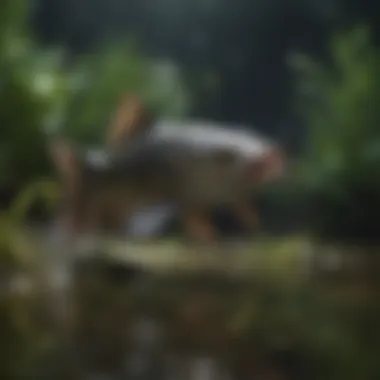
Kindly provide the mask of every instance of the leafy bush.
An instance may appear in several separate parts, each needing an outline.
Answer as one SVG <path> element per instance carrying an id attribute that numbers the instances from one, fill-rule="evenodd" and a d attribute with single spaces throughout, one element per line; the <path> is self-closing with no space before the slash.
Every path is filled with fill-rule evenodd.
<path id="1" fill-rule="evenodd" d="M 159 65 L 141 52 L 131 43 L 109 44 L 107 48 L 101 49 L 93 54 L 78 58 L 68 64 L 68 58 L 63 50 L 42 48 L 35 43 L 27 22 L 28 0 L 6 1 L 0 5 L 0 27 L 2 31 L 0 40 L 0 192 L 8 196 L 16 193 L 32 180 L 49 174 L 50 170 L 46 147 L 47 139 L 46 132 L 56 131 L 82 143 L 100 143 L 104 141 L 105 129 L 122 93 L 130 92 L 139 94 L 155 112 L 171 115 L 177 115 L 186 112 L 189 100 L 181 81 L 180 74 L 169 64 Z"/>
<path id="2" fill-rule="evenodd" d="M 380 53 L 371 43 L 367 28 L 356 28 L 354 30 L 336 35 L 332 40 L 330 52 L 332 57 L 329 63 L 321 63 L 302 55 L 293 56 L 291 62 L 298 76 L 298 109 L 307 124 L 309 133 L 306 158 L 301 170 L 301 174 L 315 207 L 315 231 L 322 236 L 344 239 L 358 239 L 368 241 L 379 237 L 376 228 L 376 216 L 380 211 L 380 131 L 378 127 L 380 119 L 380 111 L 376 105 L 380 98 Z"/>
<path id="3" fill-rule="evenodd" d="M 115 109 L 124 93 L 138 94 L 152 112 L 167 116 L 177 116 L 186 113 L 189 102 L 188 96 L 184 89 L 180 76 L 175 67 L 168 63 L 151 61 L 128 40 L 126 43 L 112 44 L 101 50 L 95 55 L 88 55 L 80 58 L 74 64 L 68 80 L 72 85 L 69 101 L 62 122 L 62 132 L 76 140 L 88 143 L 99 143 L 104 141 L 107 126 Z"/>

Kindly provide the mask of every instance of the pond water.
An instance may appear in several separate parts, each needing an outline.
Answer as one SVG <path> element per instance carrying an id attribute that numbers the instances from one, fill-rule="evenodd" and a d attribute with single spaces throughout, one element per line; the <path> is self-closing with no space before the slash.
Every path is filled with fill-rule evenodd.
<path id="1" fill-rule="evenodd" d="M 196 380 L 278 380 L 317 379 L 368 380 L 380 378 L 378 359 L 380 352 L 380 335 L 378 331 L 380 289 L 377 283 L 366 284 L 361 280 L 304 277 L 302 281 L 274 282 L 270 278 L 241 279 L 212 274 L 186 276 L 174 273 L 170 276 L 146 273 L 138 268 L 129 268 L 113 263 L 85 259 L 79 266 L 70 255 L 62 255 L 69 250 L 63 235 L 51 235 L 51 252 L 46 281 L 36 281 L 35 273 L 17 273 L 10 278 L 7 294 L 2 293 L 0 321 L 2 356 L 4 364 L 0 368 L 0 378 L 23 379 L 61 379 Z M 62 367 L 71 367 L 73 371 L 63 375 Z"/>

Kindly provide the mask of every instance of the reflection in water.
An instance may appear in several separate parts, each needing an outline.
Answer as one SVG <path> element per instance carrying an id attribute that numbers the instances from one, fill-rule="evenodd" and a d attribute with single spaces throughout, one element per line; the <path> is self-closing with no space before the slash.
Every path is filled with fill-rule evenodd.
<path id="1" fill-rule="evenodd" d="M 77 377 L 70 375 L 70 379 L 85 380 L 99 378 L 121 380 L 202 380 L 337 379 L 354 380 L 354 369 L 363 374 L 362 379 L 377 378 L 377 356 L 380 346 L 380 336 L 377 331 L 379 293 L 377 285 L 348 278 L 331 281 L 329 276 L 313 283 L 302 276 L 299 281 L 281 282 L 277 283 L 270 280 L 229 279 L 223 276 L 188 277 L 174 276 L 166 277 L 142 276 L 139 270 L 122 268 L 114 264 L 93 260 L 72 266 L 70 255 L 63 258 L 58 244 L 50 261 L 49 298 L 43 301 L 56 311 L 51 317 L 59 319 L 59 331 L 49 331 L 53 345 L 42 355 L 47 358 L 43 368 L 54 367 L 45 379 L 61 379 L 58 374 L 69 356 L 76 366 Z M 46 291 L 38 295 L 31 276 L 16 275 L 11 282 L 12 307 L 17 306 L 13 315 L 19 315 L 28 321 L 26 325 L 35 326 L 35 314 L 42 302 L 33 303 L 40 297 L 46 297 Z M 32 348 L 38 334 L 31 335 L 26 335 Z M 55 345 L 61 353 L 51 360 L 51 352 Z M 69 274 L 59 279 L 60 270 Z M 28 378 L 38 380 L 42 377 Z"/>

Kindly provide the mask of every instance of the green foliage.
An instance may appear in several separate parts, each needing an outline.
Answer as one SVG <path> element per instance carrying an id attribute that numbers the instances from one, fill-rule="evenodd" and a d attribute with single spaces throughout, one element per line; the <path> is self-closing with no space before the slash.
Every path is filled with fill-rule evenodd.
<path id="1" fill-rule="evenodd" d="M 112 44 L 96 54 L 83 57 L 76 62 L 69 76 L 69 80 L 71 84 L 71 94 L 64 119 L 63 131 L 70 137 L 83 142 L 99 143 L 104 140 L 107 125 L 110 121 L 121 97 L 126 93 L 138 95 L 153 112 L 167 116 L 180 115 L 187 111 L 188 99 L 175 69 L 169 65 L 161 64 L 151 61 L 139 51 L 135 45 L 130 42 L 117 44 Z"/>
<path id="2" fill-rule="evenodd" d="M 37 175 L 45 174 L 48 168 L 45 149 L 45 137 L 42 128 L 47 112 L 56 101 L 49 92 L 49 73 L 45 71 L 49 65 L 51 71 L 56 70 L 52 62 L 48 61 L 48 56 L 40 56 L 38 50 L 28 38 L 14 37 L 8 42 L 11 48 L 3 53 L 0 59 L 2 67 L 0 81 L 0 122 L 2 126 L 0 133 L 0 153 L 1 157 L 0 178 L 0 187 L 17 188 Z"/>
<path id="3" fill-rule="evenodd" d="M 25 27 L 28 15 L 28 10 L 29 2 L 24 0 L 2 0 L 0 7 L 0 23 L 1 27 L 0 42 L 0 57 L 5 50 L 11 49 L 11 44 L 10 38 L 14 38 L 14 35 L 18 35 L 23 32 Z"/>
<path id="4" fill-rule="evenodd" d="M 380 131 L 379 127 L 380 111 L 377 106 L 380 96 L 380 53 L 371 43 L 367 28 L 361 27 L 345 33 L 337 34 L 331 41 L 331 62 L 324 64 L 302 55 L 294 56 L 291 62 L 298 75 L 298 109 L 308 126 L 309 131 L 306 160 L 300 169 L 301 175 L 312 194 L 317 207 L 318 230 L 324 234 L 328 231 L 341 237 L 356 234 L 361 237 L 370 239 L 375 233 L 374 229 L 375 217 L 380 210 Z"/>
<path id="5" fill-rule="evenodd" d="M 47 119 L 61 102 L 66 82 L 64 73 L 61 67 L 63 55 L 58 51 L 40 49 L 34 42 L 27 24 L 28 1 L 22 0 L 11 1 L 7 0 L 0 5 L 0 27 L 2 31 L 0 39 L 0 122 L 1 126 L 0 135 L 0 189 L 13 192 L 17 191 L 36 177 L 47 174 L 49 169 L 44 130 Z"/>
<path id="6" fill-rule="evenodd" d="M 0 27 L 2 32 L 0 38 L 0 126 L 0 190 L 14 193 L 36 178 L 49 174 L 50 169 L 46 146 L 47 140 L 46 132 L 58 132 L 80 142 L 101 144 L 104 140 L 107 126 L 123 93 L 139 94 L 155 112 L 167 115 L 180 115 L 187 111 L 189 100 L 183 86 L 179 75 L 174 68 L 157 70 L 157 65 L 141 52 L 131 42 L 111 44 L 91 55 L 80 57 L 68 66 L 64 50 L 42 48 L 36 45 L 27 24 L 28 0 L 7 0 L 0 5 Z"/>

